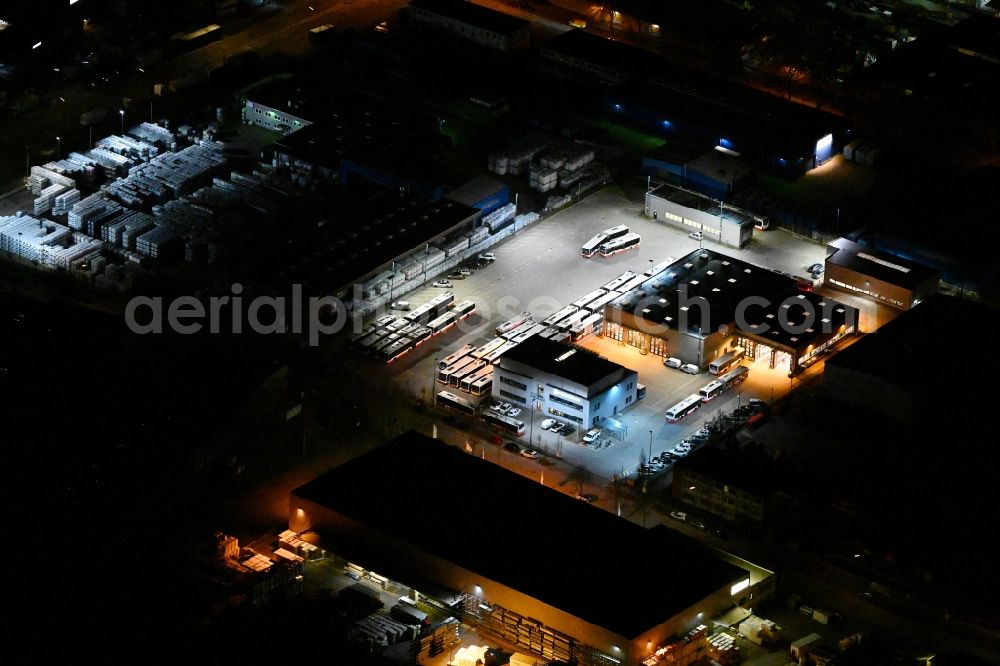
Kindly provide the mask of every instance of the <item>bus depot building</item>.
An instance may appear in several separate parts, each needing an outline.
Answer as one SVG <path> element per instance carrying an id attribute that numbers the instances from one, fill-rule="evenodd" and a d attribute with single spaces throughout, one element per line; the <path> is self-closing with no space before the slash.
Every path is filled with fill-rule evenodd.
<path id="1" fill-rule="evenodd" d="M 550 340 L 535 335 L 506 352 L 494 365 L 493 397 L 503 402 L 512 402 L 590 428 L 636 404 L 638 388 L 638 373 L 599 356 L 585 349 Z"/>
<path id="2" fill-rule="evenodd" d="M 454 612 L 486 638 L 544 659 L 588 666 L 635 665 L 650 657 L 660 645 L 734 608 L 751 582 L 749 571 L 728 562 L 691 539 L 661 526 L 650 530 L 412 430 L 294 490 L 289 498 L 289 529 L 317 533 L 324 548 L 353 563 L 408 586 L 423 596 L 441 587 L 459 600 Z"/>
<path id="3" fill-rule="evenodd" d="M 905 311 L 937 292 L 940 276 L 937 271 L 921 264 L 872 248 L 867 248 L 847 238 L 841 238 L 828 243 L 825 265 L 825 284 Z"/>
<path id="4" fill-rule="evenodd" d="M 799 291 L 797 280 L 784 274 L 754 265 L 708 249 L 694 251 L 606 306 L 603 335 L 646 352 L 665 357 L 675 357 L 704 369 L 727 354 L 742 354 L 750 360 L 767 359 L 770 368 L 781 368 L 793 373 L 809 365 L 828 349 L 856 331 L 858 315 L 857 309 L 816 293 Z"/>
<path id="5" fill-rule="evenodd" d="M 755 219 L 749 214 L 699 193 L 670 184 L 664 183 L 648 191 L 645 198 L 645 215 L 688 232 L 701 231 L 707 239 L 735 248 L 742 248 L 751 241 Z"/>

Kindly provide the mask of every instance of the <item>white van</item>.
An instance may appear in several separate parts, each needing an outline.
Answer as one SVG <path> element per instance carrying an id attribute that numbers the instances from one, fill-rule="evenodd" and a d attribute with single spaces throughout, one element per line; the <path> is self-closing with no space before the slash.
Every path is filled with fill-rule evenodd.
<path id="1" fill-rule="evenodd" d="M 700 368 L 694 364 L 688 363 L 680 366 L 680 370 L 688 374 L 700 374 Z"/>
<path id="2" fill-rule="evenodd" d="M 679 368 L 683 365 L 682 361 L 678 358 L 674 357 L 668 357 L 670 358 L 665 358 L 663 362 L 665 366 L 672 368 Z"/>

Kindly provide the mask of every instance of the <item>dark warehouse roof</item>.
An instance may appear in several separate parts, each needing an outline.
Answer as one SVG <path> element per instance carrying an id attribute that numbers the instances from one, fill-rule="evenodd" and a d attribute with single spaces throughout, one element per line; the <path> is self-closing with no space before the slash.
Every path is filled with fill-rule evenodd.
<path id="1" fill-rule="evenodd" d="M 647 321 L 678 330 L 682 322 L 682 312 L 687 320 L 687 330 L 707 335 L 735 322 L 741 330 L 769 343 L 797 349 L 828 338 L 844 323 L 857 323 L 856 309 L 815 293 L 799 292 L 795 278 L 773 270 L 760 267 L 708 249 L 694 251 L 643 283 L 639 289 L 629 293 L 612 302 L 610 308 L 619 308 Z M 816 319 L 807 329 L 798 332 L 794 329 L 805 322 L 809 310 L 816 313 Z M 747 305 L 742 309 L 746 326 L 741 326 L 737 316 L 742 303 Z M 764 299 L 767 305 L 752 303 L 746 299 Z M 708 314 L 703 320 L 703 310 L 706 303 Z M 681 288 L 687 290 L 682 300 Z"/>
<path id="2" fill-rule="evenodd" d="M 462 0 L 412 0 L 409 5 L 434 13 L 453 18 L 464 23 L 497 33 L 506 35 L 528 27 L 529 23 L 521 19 Z"/>
<path id="3" fill-rule="evenodd" d="M 397 539 L 628 638 L 634 637 L 748 576 L 745 571 L 713 557 L 694 541 L 668 530 L 651 531 L 412 430 L 294 490 L 294 496 L 314 502 Z M 547 558 L 519 557 L 508 544 L 523 544 L 524 553 L 545 553 Z M 458 483 L 465 491 L 449 499 L 432 489 L 455 488 Z"/>
<path id="4" fill-rule="evenodd" d="M 827 243 L 827 261 L 887 283 L 906 288 L 913 289 L 936 274 L 935 270 L 921 264 L 872 248 L 866 248 L 846 238 L 841 238 Z"/>
<path id="5" fill-rule="evenodd" d="M 624 376 L 624 372 L 633 372 L 587 350 L 537 336 L 533 336 L 509 350 L 497 362 L 502 368 L 510 361 L 521 363 L 545 372 L 586 386 L 590 386 L 610 376 Z"/>

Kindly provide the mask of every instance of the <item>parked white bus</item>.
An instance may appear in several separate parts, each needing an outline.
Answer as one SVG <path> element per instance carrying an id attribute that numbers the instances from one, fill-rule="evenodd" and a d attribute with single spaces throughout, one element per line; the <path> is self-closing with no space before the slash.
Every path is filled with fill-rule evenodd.
<path id="1" fill-rule="evenodd" d="M 719 375 L 726 372 L 728 369 L 740 361 L 744 357 L 745 351 L 742 347 L 736 347 L 730 352 L 725 354 L 709 364 L 709 372 L 714 375 Z"/>
<path id="2" fill-rule="evenodd" d="M 665 417 L 668 422 L 673 423 L 678 421 L 687 415 L 697 410 L 701 406 L 702 399 L 699 394 L 692 394 L 676 404 L 666 411 Z"/>

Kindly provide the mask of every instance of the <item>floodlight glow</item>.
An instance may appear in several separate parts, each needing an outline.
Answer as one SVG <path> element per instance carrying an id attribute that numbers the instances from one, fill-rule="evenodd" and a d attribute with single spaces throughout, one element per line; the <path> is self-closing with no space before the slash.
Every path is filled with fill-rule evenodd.
<path id="1" fill-rule="evenodd" d="M 730 595 L 735 595 L 749 587 L 750 583 L 749 577 L 731 587 Z"/>
<path id="2" fill-rule="evenodd" d="M 42 43 L 40 40 L 39 42 L 38 42 L 32 46 L 32 50 L 36 49 L 40 47 Z"/>

